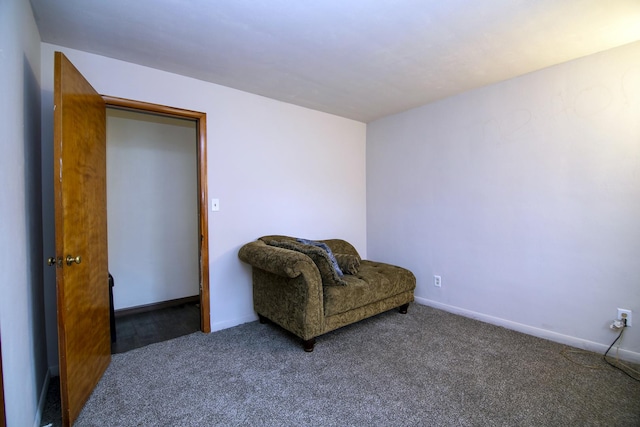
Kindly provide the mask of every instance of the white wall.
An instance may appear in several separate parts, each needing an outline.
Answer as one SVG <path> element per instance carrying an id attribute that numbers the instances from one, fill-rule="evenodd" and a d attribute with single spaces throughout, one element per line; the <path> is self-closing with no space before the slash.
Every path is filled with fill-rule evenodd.
<path id="1" fill-rule="evenodd" d="M 367 211 L 369 256 L 408 266 L 418 277 L 417 297 L 421 302 L 560 341 L 603 352 L 616 336 L 608 327 L 620 307 L 631 309 L 640 318 L 640 42 L 479 89 L 370 123 L 367 129 Z M 625 357 L 640 361 L 640 326 L 627 329 L 622 346 Z M 442 288 L 433 287 L 433 274 L 442 275 Z"/>
<path id="2" fill-rule="evenodd" d="M 41 414 L 42 392 L 47 382 L 47 366 L 44 326 L 43 280 L 41 193 L 40 140 L 40 38 L 28 0 L 1 0 L 0 5 L 0 128 L 2 186 L 0 194 L 0 334 L 2 341 L 2 358 L 7 422 L 9 426 L 28 426 L 38 424 Z"/>
<path id="3" fill-rule="evenodd" d="M 203 112 L 207 113 L 208 157 L 208 189 L 210 198 L 219 198 L 221 211 L 209 213 L 209 237 L 211 312 L 212 329 L 217 330 L 255 319 L 252 304 L 250 268 L 238 260 L 237 252 L 243 244 L 265 234 L 280 233 L 313 238 L 341 237 L 350 241 L 366 256 L 366 180 L 365 160 L 366 126 L 362 123 L 272 100 L 225 87 L 108 58 L 42 43 L 43 146 L 51 145 L 52 138 L 52 120 L 53 58 L 55 49 L 64 52 L 98 91 L 103 94 Z M 56 341 L 55 329 L 48 325 L 47 334 L 51 343 Z M 51 221 L 50 206 L 45 205 L 45 220 Z M 49 364 L 57 364 L 51 345 Z M 47 305 L 54 303 L 48 298 Z"/>
<path id="4" fill-rule="evenodd" d="M 195 121 L 140 113 L 109 108 L 107 112 L 107 205 L 109 270 L 116 282 L 113 291 L 115 309 L 135 307 L 199 294 L 199 238 L 197 170 L 197 134 Z"/>

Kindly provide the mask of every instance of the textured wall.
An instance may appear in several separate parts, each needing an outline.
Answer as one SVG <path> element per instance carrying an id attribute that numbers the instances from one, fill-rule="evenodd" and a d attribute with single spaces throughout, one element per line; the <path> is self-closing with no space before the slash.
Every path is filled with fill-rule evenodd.
<path id="1" fill-rule="evenodd" d="M 0 6 L 0 138 L 2 146 L 0 165 L 3 182 L 0 194 L 0 322 L 2 341 L 2 354 L 7 422 L 9 426 L 31 426 L 40 420 L 39 404 L 47 373 L 46 338 L 44 331 L 43 272 L 45 266 L 42 249 L 40 118 L 40 39 L 28 0 L 2 0 Z"/>
<path id="2" fill-rule="evenodd" d="M 532 333 L 601 351 L 616 337 L 608 328 L 619 306 L 640 313 L 640 262 L 640 119 L 640 43 L 635 43 L 492 85 L 370 123 L 367 129 L 367 191 L 368 247 L 370 257 L 395 261 L 414 270 L 418 278 L 417 296 L 423 302 Z M 629 358 L 640 357 L 640 328 L 630 328 L 623 344 Z M 443 276 L 441 289 L 433 286 L 434 274 Z"/>
<path id="3" fill-rule="evenodd" d="M 366 124 L 288 104 L 206 82 L 95 55 L 42 43 L 43 130 L 43 146 L 51 143 L 51 113 L 47 106 L 51 105 L 53 80 L 53 54 L 56 49 L 62 51 L 88 79 L 99 93 L 207 113 L 208 161 L 208 196 L 220 199 L 220 212 L 209 212 L 211 319 L 213 331 L 256 319 L 252 306 L 251 269 L 238 260 L 237 251 L 245 243 L 265 234 L 290 234 L 313 238 L 341 237 L 353 242 L 359 251 L 366 252 L 366 177 L 365 166 Z M 50 220 L 51 214 L 45 204 L 45 221 Z M 50 364 L 56 363 L 51 356 L 55 352 L 50 347 Z M 54 336 L 56 332 L 48 328 L 48 336 Z M 45 235 L 45 246 L 52 239 Z M 53 303 L 48 297 L 47 306 Z"/>

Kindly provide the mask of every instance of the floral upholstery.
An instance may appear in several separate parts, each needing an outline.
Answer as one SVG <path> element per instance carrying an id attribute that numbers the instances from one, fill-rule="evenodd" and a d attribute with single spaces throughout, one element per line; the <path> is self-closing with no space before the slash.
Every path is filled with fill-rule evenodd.
<path id="1" fill-rule="evenodd" d="M 257 314 L 272 321 L 306 341 L 340 327 L 406 304 L 413 301 L 416 282 L 415 276 L 408 269 L 384 263 L 362 260 L 356 249 L 349 243 L 340 239 L 320 240 L 329 246 L 340 264 L 340 258 L 351 261 L 350 268 L 343 269 L 345 286 L 332 286 L 324 282 L 315 261 L 303 252 L 267 244 L 276 241 L 297 241 L 293 237 L 273 235 L 262 237 L 241 247 L 238 258 L 252 266 L 254 308 Z"/>

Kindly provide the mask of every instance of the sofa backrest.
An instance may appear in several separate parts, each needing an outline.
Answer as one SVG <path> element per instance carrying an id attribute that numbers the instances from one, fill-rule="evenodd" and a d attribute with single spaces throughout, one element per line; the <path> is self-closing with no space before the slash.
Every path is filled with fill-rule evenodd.
<path id="1" fill-rule="evenodd" d="M 354 255 L 361 259 L 359 254 L 355 247 L 348 242 L 344 240 L 340 239 L 327 239 L 325 240 L 317 240 L 317 241 L 325 243 L 330 247 L 331 251 L 335 254 L 345 254 Z M 267 235 L 269 236 L 264 236 L 257 239 L 266 243 L 270 241 L 280 241 L 285 240 L 296 241 L 297 238 L 295 237 L 280 235 Z"/>

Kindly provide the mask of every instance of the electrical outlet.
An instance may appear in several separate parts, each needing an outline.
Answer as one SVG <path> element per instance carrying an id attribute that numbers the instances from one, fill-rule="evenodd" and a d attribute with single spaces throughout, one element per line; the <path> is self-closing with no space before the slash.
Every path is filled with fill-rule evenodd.
<path id="1" fill-rule="evenodd" d="M 624 309 L 618 308 L 617 311 L 617 318 L 618 320 L 622 320 L 626 319 L 626 326 L 628 327 L 632 326 L 632 311 L 628 309 Z"/>
<path id="2" fill-rule="evenodd" d="M 437 275 L 434 275 L 434 286 L 439 287 L 441 287 L 441 276 Z"/>

